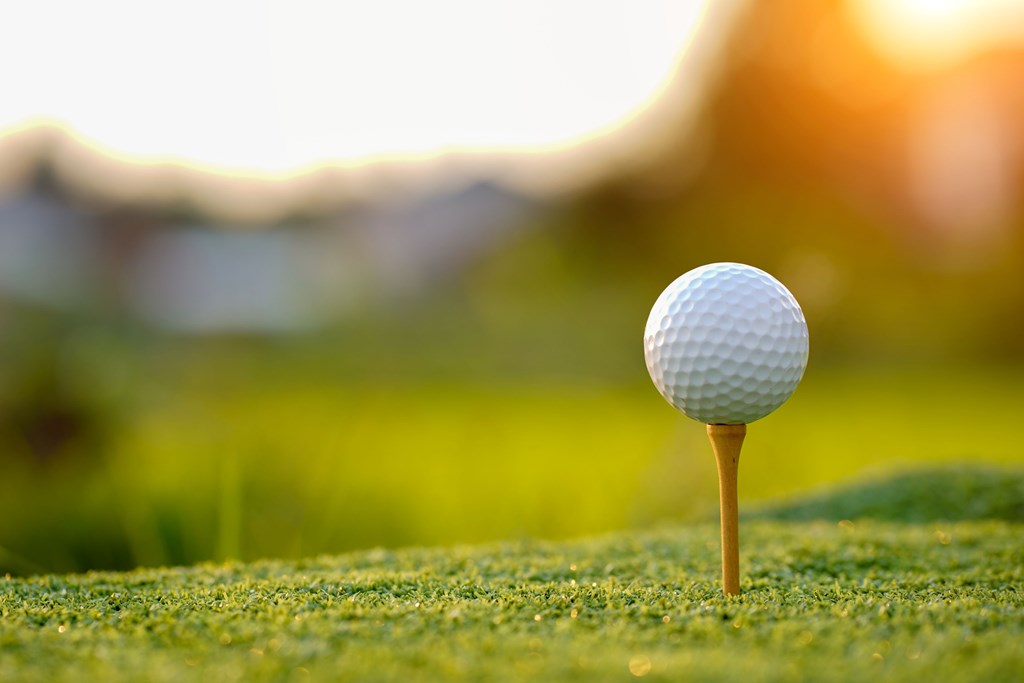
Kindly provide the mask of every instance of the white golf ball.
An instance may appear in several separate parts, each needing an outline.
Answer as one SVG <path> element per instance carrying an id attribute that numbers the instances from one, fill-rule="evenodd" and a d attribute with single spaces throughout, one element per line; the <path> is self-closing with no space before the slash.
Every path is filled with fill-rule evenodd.
<path id="1" fill-rule="evenodd" d="M 771 413 L 789 398 L 801 380 L 807 363 L 809 344 L 807 327 L 802 311 L 792 294 L 774 277 L 752 266 L 734 263 L 714 263 L 691 270 L 672 282 L 656 300 L 646 325 L 644 345 L 646 363 L 651 378 L 664 399 L 689 417 L 707 424 L 746 424 Z"/>

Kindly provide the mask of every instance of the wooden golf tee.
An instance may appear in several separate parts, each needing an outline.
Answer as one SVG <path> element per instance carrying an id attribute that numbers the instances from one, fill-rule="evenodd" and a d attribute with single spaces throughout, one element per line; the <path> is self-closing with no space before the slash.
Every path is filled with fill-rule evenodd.
<path id="1" fill-rule="evenodd" d="M 720 493 L 720 511 L 722 550 L 723 592 L 727 595 L 739 595 L 739 553 L 737 484 L 738 464 L 741 448 L 746 432 L 746 424 L 732 425 L 708 424 L 707 430 L 717 462 Z"/>

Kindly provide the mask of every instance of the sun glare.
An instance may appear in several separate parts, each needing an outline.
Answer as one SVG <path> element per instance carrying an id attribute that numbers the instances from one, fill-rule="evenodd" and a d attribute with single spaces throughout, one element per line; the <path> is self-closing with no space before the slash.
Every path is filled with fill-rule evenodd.
<path id="1" fill-rule="evenodd" d="M 620 129 L 664 93 L 701 21 L 707 0 L 645 2 L 513 0 L 481 3 L 475 0 L 336 2 L 305 0 L 139 3 L 126 0 L 18 3 L 4 22 L 12 29 L 0 44 L 0 61 L 8 66 L 0 104 L 0 136 L 41 122 L 56 127 L 111 158 L 145 164 L 175 164 L 224 174 L 271 178 L 286 177 L 325 165 L 351 169 L 383 161 L 418 161 L 451 155 L 527 154 L 571 149 Z"/>
<path id="2" fill-rule="evenodd" d="M 911 70 L 926 70 L 949 66 L 999 42 L 1024 40 L 1024 3 L 1019 0 L 852 0 L 853 14 L 877 48 L 902 67 Z"/>

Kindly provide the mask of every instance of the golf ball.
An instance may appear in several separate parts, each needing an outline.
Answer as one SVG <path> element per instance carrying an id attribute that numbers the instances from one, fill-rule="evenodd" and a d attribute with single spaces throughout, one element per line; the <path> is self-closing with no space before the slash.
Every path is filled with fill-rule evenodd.
<path id="1" fill-rule="evenodd" d="M 647 367 L 654 384 L 667 401 L 690 418 L 709 424 L 746 424 L 773 412 L 791 396 L 801 379 L 807 363 L 809 345 L 807 325 L 796 299 L 778 280 L 758 268 L 736 263 L 714 263 L 687 272 L 670 284 L 655 302 L 645 328 L 644 348 Z"/>

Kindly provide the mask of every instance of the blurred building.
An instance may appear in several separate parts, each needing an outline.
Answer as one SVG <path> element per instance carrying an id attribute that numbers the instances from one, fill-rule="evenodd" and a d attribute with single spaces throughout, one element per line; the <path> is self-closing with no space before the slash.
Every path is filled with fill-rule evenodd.
<path id="1" fill-rule="evenodd" d="M 477 184 L 447 194 L 362 205 L 301 224 L 230 226 L 180 220 L 157 208 L 95 208 L 80 203 L 42 175 L 31 185 L 0 199 L 0 297 L 70 313 L 104 311 L 117 315 L 128 315 L 167 331 L 198 333 L 233 331 L 272 332 L 308 329 L 363 307 L 415 295 L 493 248 L 524 226 L 537 204 L 493 185 Z"/>

